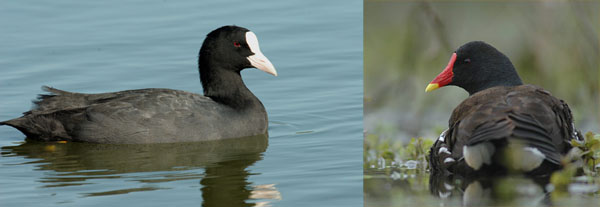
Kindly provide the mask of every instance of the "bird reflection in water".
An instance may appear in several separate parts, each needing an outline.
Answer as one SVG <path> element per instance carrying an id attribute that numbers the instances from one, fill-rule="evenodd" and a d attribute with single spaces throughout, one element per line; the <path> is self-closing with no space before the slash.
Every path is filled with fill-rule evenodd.
<path id="1" fill-rule="evenodd" d="M 487 206 L 491 205 L 528 206 L 551 206 L 550 192 L 548 192 L 549 176 L 541 177 L 530 177 L 502 175 L 492 176 L 467 177 L 462 177 L 454 175 L 443 175 L 432 173 L 430 176 L 430 192 L 435 196 L 440 198 L 444 201 L 453 202 L 459 199 L 463 206 Z"/>
<path id="2" fill-rule="evenodd" d="M 247 168 L 261 159 L 268 146 L 268 139 L 267 135 L 256 136 L 205 142 L 154 144 L 100 144 L 71 142 L 67 143 L 53 143 L 29 141 L 17 146 L 8 146 L 2 147 L 2 157 L 17 156 L 27 158 L 23 165 L 35 163 L 37 170 L 52 171 L 39 180 L 45 188 L 92 185 L 99 179 L 112 179 L 138 182 L 122 182 L 121 189 L 103 189 L 99 192 L 80 192 L 84 197 L 113 195 L 156 190 L 166 190 L 170 188 L 156 187 L 160 183 L 193 179 L 200 179 L 203 206 L 269 206 L 272 201 L 281 200 L 281 196 L 274 184 L 267 184 L 255 185 L 247 180 L 249 176 L 259 174 L 255 172 L 250 172 Z M 139 183 L 148 184 L 143 187 L 139 187 Z M 204 173 L 200 170 L 196 169 L 204 169 Z"/>

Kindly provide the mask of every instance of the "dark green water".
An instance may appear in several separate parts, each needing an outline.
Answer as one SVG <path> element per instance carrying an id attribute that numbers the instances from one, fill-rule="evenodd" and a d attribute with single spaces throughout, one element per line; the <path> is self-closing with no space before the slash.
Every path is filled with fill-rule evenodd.
<path id="1" fill-rule="evenodd" d="M 0 127 L 0 206 L 167 206 L 362 206 L 362 1 L 221 1 L 114 1 L 92 2 L 68 1 L 59 2 L 41 1 L 28 2 L 4 1 L 0 3 L 0 57 L 0 120 L 16 117 L 31 107 L 30 101 L 39 93 L 41 84 L 71 91 L 93 93 L 152 87 L 178 89 L 201 93 L 201 88 L 196 68 L 197 53 L 205 35 L 221 25 L 234 24 L 249 28 L 257 34 L 262 52 L 273 62 L 279 74 L 277 78 L 253 69 L 245 70 L 242 75 L 246 84 L 263 103 L 269 115 L 269 138 L 258 137 L 220 143 L 159 144 L 155 145 L 102 145 L 75 143 L 24 143 L 24 135 L 9 127 Z"/>

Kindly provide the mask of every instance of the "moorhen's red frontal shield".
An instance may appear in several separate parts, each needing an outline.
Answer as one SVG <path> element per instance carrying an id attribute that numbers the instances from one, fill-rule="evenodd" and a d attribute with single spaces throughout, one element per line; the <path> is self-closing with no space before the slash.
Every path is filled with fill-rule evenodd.
<path id="1" fill-rule="evenodd" d="M 453 67 L 455 62 L 457 58 L 457 54 L 455 53 L 454 52 L 448 64 L 444 70 L 435 78 L 430 82 L 426 88 L 426 92 L 428 92 L 447 85 L 452 81 L 453 75 Z"/>

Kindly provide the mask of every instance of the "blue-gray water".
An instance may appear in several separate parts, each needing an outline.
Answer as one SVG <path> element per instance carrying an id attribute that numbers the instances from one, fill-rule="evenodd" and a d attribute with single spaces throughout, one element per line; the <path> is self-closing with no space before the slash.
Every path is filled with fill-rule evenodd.
<path id="1" fill-rule="evenodd" d="M 251 204 L 279 206 L 362 206 L 362 0 L 320 1 L 316 0 L 294 1 L 161 1 L 1 1 L 0 7 L 0 120 L 14 118 L 31 107 L 30 101 L 41 92 L 40 85 L 47 85 L 70 91 L 93 93 L 152 87 L 179 89 L 201 93 L 196 66 L 197 52 L 206 34 L 219 26 L 233 24 L 247 27 L 257 34 L 263 53 L 273 62 L 280 76 L 274 77 L 254 69 L 247 69 L 242 74 L 246 84 L 262 101 L 268 111 L 270 123 L 268 146 L 258 137 L 246 144 L 237 142 L 212 145 L 176 145 L 109 146 L 74 143 L 24 143 L 24 135 L 11 127 L 0 127 L 0 206 L 231 206 Z"/>

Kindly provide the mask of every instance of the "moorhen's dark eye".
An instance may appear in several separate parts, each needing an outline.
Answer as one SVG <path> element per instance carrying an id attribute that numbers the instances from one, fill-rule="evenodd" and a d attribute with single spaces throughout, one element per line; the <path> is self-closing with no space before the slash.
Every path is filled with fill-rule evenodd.
<path id="1" fill-rule="evenodd" d="M 468 58 L 466 59 L 464 59 L 465 64 L 466 63 L 470 63 L 472 61 Z"/>
<path id="2" fill-rule="evenodd" d="M 233 43 L 235 47 L 241 47 L 241 45 L 238 41 L 234 41 Z"/>

